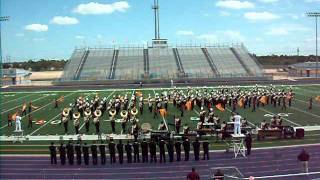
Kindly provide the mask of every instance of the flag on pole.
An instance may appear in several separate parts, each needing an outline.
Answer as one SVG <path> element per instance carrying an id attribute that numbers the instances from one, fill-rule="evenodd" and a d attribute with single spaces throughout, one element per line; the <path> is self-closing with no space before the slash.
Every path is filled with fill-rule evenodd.
<path id="1" fill-rule="evenodd" d="M 223 112 L 225 109 L 223 108 L 221 103 L 220 103 L 216 105 L 216 108 L 221 111 Z"/>
<path id="2" fill-rule="evenodd" d="M 27 106 L 27 104 L 25 102 L 22 107 L 22 112 L 26 110 Z"/>
<path id="3" fill-rule="evenodd" d="M 59 102 L 63 102 L 64 100 L 64 96 L 61 96 L 57 101 Z"/>
<path id="4" fill-rule="evenodd" d="M 243 107 L 244 105 L 244 99 L 242 98 L 240 98 L 239 102 L 238 100 L 238 105 L 239 107 Z"/>
<path id="5" fill-rule="evenodd" d="M 163 117 L 167 116 L 167 112 L 166 109 L 160 109 L 159 112 L 162 117 Z"/>
<path id="6" fill-rule="evenodd" d="M 16 111 L 12 116 L 12 120 L 14 120 L 15 122 L 16 118 L 16 117 L 18 113 L 18 111 Z"/>
<path id="7" fill-rule="evenodd" d="M 267 95 L 266 97 L 265 95 L 261 97 L 259 101 L 265 105 L 267 104 Z"/>
<path id="8" fill-rule="evenodd" d="M 188 111 L 189 109 L 189 112 L 192 108 L 192 102 L 190 100 L 186 103 L 186 107 Z"/>
<path id="9" fill-rule="evenodd" d="M 142 97 L 142 92 L 141 91 L 137 91 L 135 94 L 137 95 L 135 96 Z"/>

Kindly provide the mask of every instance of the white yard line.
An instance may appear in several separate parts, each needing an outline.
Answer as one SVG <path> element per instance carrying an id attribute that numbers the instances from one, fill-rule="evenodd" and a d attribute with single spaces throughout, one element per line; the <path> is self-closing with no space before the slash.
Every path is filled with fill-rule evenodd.
<path id="1" fill-rule="evenodd" d="M 320 121 L 320 116 L 316 114 L 315 114 L 302 110 L 299 109 L 291 106 L 290 108 L 291 108 L 295 110 L 309 115 L 319 118 Z"/>
<path id="2" fill-rule="evenodd" d="M 299 124 L 289 120 L 289 119 L 283 117 L 281 118 L 291 123 L 292 124 L 296 125 L 297 126 L 303 126 Z M 261 107 L 260 107 L 256 109 L 261 110 L 265 112 L 269 113 L 273 115 L 277 115 Z"/>
<path id="3" fill-rule="evenodd" d="M 15 109 L 21 106 L 22 106 L 23 103 L 10 109 L 6 110 L 0 113 L 3 114 L 7 112 Z M 48 97 L 49 96 L 43 96 L 34 100 L 31 101 L 34 102 L 35 102 L 41 99 Z"/>
<path id="4" fill-rule="evenodd" d="M 48 103 L 48 104 L 41 107 L 42 108 L 36 109 L 36 110 L 31 112 L 30 114 L 34 114 L 33 113 L 38 111 L 50 105 L 51 104 L 53 103 L 51 102 Z M 65 98 L 71 95 L 76 93 L 77 92 L 72 92 L 74 93 L 71 93 L 63 97 Z M 2 129 L 8 126 L 8 124 L 6 124 L 6 125 L 0 128 L 1 129 Z M 22 119 L 26 117 L 27 116 L 23 116 Z M 46 97 L 48 97 L 47 95 Z"/>
<path id="5" fill-rule="evenodd" d="M 2 102 L 1 106 L 3 106 L 3 105 L 13 101 L 15 101 L 19 99 L 28 97 L 34 94 L 28 94 L 28 95 L 16 98 L 9 101 L 3 102 Z"/>

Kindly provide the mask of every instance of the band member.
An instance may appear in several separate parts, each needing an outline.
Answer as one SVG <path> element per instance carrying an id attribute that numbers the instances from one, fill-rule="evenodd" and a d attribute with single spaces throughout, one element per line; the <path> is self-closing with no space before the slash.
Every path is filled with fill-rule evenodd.
<path id="1" fill-rule="evenodd" d="M 184 135 L 187 135 L 189 133 L 190 129 L 188 125 L 189 124 L 185 124 L 183 127 L 183 131 Z"/>
<path id="2" fill-rule="evenodd" d="M 75 129 L 75 133 L 78 134 L 79 134 L 80 119 L 80 113 L 78 112 L 74 113 L 73 116 L 74 120 L 73 121 Z"/>
<path id="3" fill-rule="evenodd" d="M 24 108 L 23 107 L 21 115 L 24 116 L 28 115 L 27 114 L 27 110 L 28 109 Z M 25 102 L 23 106 L 26 107 L 26 103 Z"/>
<path id="4" fill-rule="evenodd" d="M 85 165 L 89 165 L 89 148 L 86 142 L 85 142 L 83 146 L 82 147 L 83 154 L 84 160 Z"/>
<path id="5" fill-rule="evenodd" d="M 19 131 L 18 132 L 22 131 L 21 126 L 21 119 L 22 119 L 20 115 L 17 113 L 15 120 L 15 124 L 16 128 L 15 126 L 15 131 Z"/>
<path id="6" fill-rule="evenodd" d="M 150 156 L 150 160 L 151 164 L 152 162 L 156 163 L 157 162 L 156 151 L 156 144 L 154 140 L 155 139 L 151 139 L 150 144 L 149 142 Z"/>
<path id="7" fill-rule="evenodd" d="M 245 138 L 245 142 L 247 150 L 247 151 L 246 155 L 250 155 L 251 153 L 252 141 L 252 137 L 250 133 L 247 133 L 247 134 Z"/>
<path id="8" fill-rule="evenodd" d="M 115 125 L 116 125 L 115 118 L 116 117 L 112 116 L 110 122 L 113 135 L 114 134 L 116 130 Z"/>
<path id="9" fill-rule="evenodd" d="M 141 143 L 142 157 L 142 162 L 144 163 L 148 163 L 148 144 L 146 140 L 147 139 L 143 139 L 143 141 Z"/>
<path id="10" fill-rule="evenodd" d="M 119 140 L 119 143 L 116 145 L 118 153 L 119 161 L 120 164 L 123 164 L 123 151 L 124 145 L 122 144 L 122 140 Z"/>
<path id="11" fill-rule="evenodd" d="M 286 111 L 286 96 L 283 96 L 282 99 L 282 110 Z"/>
<path id="12" fill-rule="evenodd" d="M 9 112 L 7 117 L 8 123 L 8 127 L 12 127 L 12 123 L 13 119 L 12 121 L 12 116 Z"/>
<path id="13" fill-rule="evenodd" d="M 81 157 L 82 159 L 81 154 L 82 154 L 81 149 L 81 145 L 79 140 L 78 142 L 75 146 L 76 157 L 77 161 L 77 165 L 81 165 Z"/>
<path id="14" fill-rule="evenodd" d="M 56 149 L 56 147 L 55 147 L 53 142 L 52 141 L 50 147 L 49 145 L 50 154 L 51 164 L 57 164 Z"/>
<path id="15" fill-rule="evenodd" d="M 100 120 L 99 119 L 101 115 L 101 111 L 100 110 L 96 110 L 94 113 L 94 116 L 93 121 L 95 125 L 96 130 L 96 134 L 100 134 Z"/>
<path id="16" fill-rule="evenodd" d="M 99 146 L 100 155 L 101 161 L 101 165 L 105 165 L 106 163 L 106 154 L 105 150 L 106 148 L 104 143 L 101 139 L 101 142 Z"/>
<path id="17" fill-rule="evenodd" d="M 266 120 L 263 120 L 261 123 L 261 127 L 259 127 L 263 130 L 267 129 L 268 128 L 268 124 L 267 124 Z"/>
<path id="18" fill-rule="evenodd" d="M 116 146 L 113 140 L 113 138 L 111 138 L 109 144 L 108 145 L 110 157 L 110 164 L 116 163 L 116 159 L 115 154 L 116 153 L 115 150 Z"/>
<path id="19" fill-rule="evenodd" d="M 153 106 L 151 99 L 149 97 L 148 102 L 148 107 L 150 114 L 152 112 Z"/>
<path id="20" fill-rule="evenodd" d="M 61 165 L 65 165 L 66 155 L 66 148 L 62 142 L 59 148 L 60 156 Z"/>
<path id="21" fill-rule="evenodd" d="M 66 147 L 67 151 L 67 156 L 69 165 L 73 165 L 74 161 L 74 149 L 73 145 L 71 141 L 69 141 Z"/>
<path id="22" fill-rule="evenodd" d="M 175 120 L 175 124 L 176 134 L 179 134 L 180 132 L 181 123 L 181 119 L 179 118 L 174 118 Z"/>
<path id="23" fill-rule="evenodd" d="M 164 164 L 166 162 L 165 151 L 165 142 L 162 138 L 159 142 L 158 147 L 159 145 L 160 153 L 160 162 L 161 164 L 163 160 Z"/>
<path id="24" fill-rule="evenodd" d="M 33 119 L 31 114 L 28 114 L 28 128 L 32 128 L 32 121 Z"/>
<path id="25" fill-rule="evenodd" d="M 135 141 L 133 145 L 134 153 L 134 163 L 138 162 L 139 163 L 140 162 L 139 153 L 139 146 L 140 148 L 139 143 L 138 141 Z"/>
<path id="26" fill-rule="evenodd" d="M 55 103 L 54 108 L 58 108 L 59 101 L 56 97 L 55 99 L 54 101 L 54 105 Z"/>
<path id="27" fill-rule="evenodd" d="M 95 143 L 97 142 L 93 141 L 93 144 L 91 146 L 92 159 L 93 165 L 97 165 L 97 145 Z"/>
<path id="28" fill-rule="evenodd" d="M 179 161 L 181 160 L 181 143 L 179 140 L 175 142 L 174 147 L 175 145 L 176 155 L 177 156 L 176 160 Z"/>
<path id="29" fill-rule="evenodd" d="M 62 122 L 65 130 L 65 134 L 69 133 L 68 132 L 68 117 L 70 112 L 69 109 L 65 108 L 64 109 L 61 116 L 61 124 Z"/>
<path id="30" fill-rule="evenodd" d="M 199 160 L 200 148 L 200 144 L 198 138 L 197 138 L 195 142 L 192 143 L 193 148 L 194 152 L 195 161 L 198 161 Z"/>
<path id="31" fill-rule="evenodd" d="M 202 142 L 203 148 L 203 153 L 204 151 L 203 156 L 203 160 L 205 160 L 206 156 L 208 161 L 209 159 L 209 141 L 206 140 Z"/>
<path id="32" fill-rule="evenodd" d="M 138 137 L 138 134 L 140 129 L 139 125 L 135 120 L 133 123 L 131 132 L 134 136 L 134 140 L 136 141 Z"/>
<path id="33" fill-rule="evenodd" d="M 162 121 L 158 127 L 158 130 L 167 130 L 166 126 L 163 121 Z"/>
<path id="34" fill-rule="evenodd" d="M 125 144 L 125 149 L 127 157 L 127 163 L 132 163 L 132 144 L 128 143 L 130 142 L 128 140 L 126 146 Z"/>
<path id="35" fill-rule="evenodd" d="M 241 119 L 242 117 L 238 114 L 240 113 L 233 113 L 234 115 L 234 134 L 241 134 Z"/>
<path id="36" fill-rule="evenodd" d="M 309 99 L 309 103 L 308 110 L 312 110 L 313 98 L 311 96 Z"/>
<path id="37" fill-rule="evenodd" d="M 183 144 L 185 155 L 185 161 L 189 161 L 189 157 L 190 147 L 190 143 L 188 138 L 185 138 L 184 142 L 183 140 Z"/>
<path id="38" fill-rule="evenodd" d="M 86 110 L 84 112 L 84 120 L 86 131 L 87 134 L 89 132 L 90 122 L 91 117 L 92 117 L 90 108 L 86 108 Z"/>
<path id="39" fill-rule="evenodd" d="M 174 145 L 172 141 L 171 140 L 166 144 L 169 157 L 169 161 L 172 162 L 173 162 L 174 154 Z"/>
<path id="40" fill-rule="evenodd" d="M 32 106 L 33 108 L 32 103 L 30 100 L 28 108 L 28 112 L 31 113 L 32 111 Z"/>

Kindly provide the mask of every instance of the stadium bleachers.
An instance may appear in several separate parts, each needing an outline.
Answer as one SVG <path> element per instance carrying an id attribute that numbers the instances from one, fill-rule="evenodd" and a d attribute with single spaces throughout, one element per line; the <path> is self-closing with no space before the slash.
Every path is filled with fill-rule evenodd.
<path id="1" fill-rule="evenodd" d="M 233 53 L 229 47 L 207 47 L 208 52 L 217 68 L 221 77 L 239 77 L 248 76 L 247 72 L 246 71 L 237 58 Z"/>
<path id="2" fill-rule="evenodd" d="M 146 48 L 140 47 L 127 47 L 91 49 L 76 49 L 65 67 L 61 81 L 83 80 L 106 80 L 110 79 L 119 80 L 163 79 L 192 78 L 217 78 L 250 77 L 263 77 L 263 72 L 261 67 L 257 61 L 250 55 L 245 47 L 243 45 L 234 47 L 224 46 L 206 46 L 192 47 L 188 46 L 172 47 L 150 47 Z"/>
<path id="3" fill-rule="evenodd" d="M 140 79 L 143 77 L 144 73 L 144 59 L 143 48 L 120 48 L 116 67 L 114 79 L 125 80 L 129 80 Z"/>
<path id="4" fill-rule="evenodd" d="M 172 48 L 150 48 L 148 49 L 149 53 L 149 63 L 150 78 L 174 78 L 178 77 L 178 73 L 179 73 Z"/>
<path id="5" fill-rule="evenodd" d="M 83 66 L 80 76 L 80 80 L 102 80 L 107 78 L 109 74 L 111 64 L 114 51 L 113 49 L 90 49 L 90 52 L 86 61 Z"/>
<path id="6" fill-rule="evenodd" d="M 214 77 L 214 74 L 204 54 L 201 49 L 202 48 L 183 47 L 182 48 L 178 48 L 179 55 L 184 68 L 184 72 L 185 72 L 187 77 L 202 78 Z"/>

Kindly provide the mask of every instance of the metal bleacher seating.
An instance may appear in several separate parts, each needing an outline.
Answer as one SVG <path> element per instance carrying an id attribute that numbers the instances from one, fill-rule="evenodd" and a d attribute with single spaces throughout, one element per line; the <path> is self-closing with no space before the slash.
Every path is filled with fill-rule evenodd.
<path id="1" fill-rule="evenodd" d="M 207 47 L 207 50 L 212 59 L 214 64 L 215 64 L 219 71 L 221 77 L 241 77 L 246 76 L 248 75 L 246 71 L 237 58 L 230 49 L 229 47 Z"/>
<path id="2" fill-rule="evenodd" d="M 114 54 L 114 49 L 89 49 L 90 52 L 88 56 L 87 60 L 84 64 L 80 75 L 80 79 L 83 80 L 101 80 L 106 79 L 106 78 L 109 74 L 110 68 L 109 68 L 112 62 L 113 52 Z"/>
<path id="3" fill-rule="evenodd" d="M 186 72 L 187 77 L 200 78 L 205 78 L 211 77 L 215 76 L 202 50 L 200 47 L 196 48 L 192 47 L 183 47 L 179 48 L 178 46 L 178 51 L 180 56 L 181 62 L 184 68 L 185 74 Z"/>
<path id="4" fill-rule="evenodd" d="M 75 49 L 71 57 L 65 67 L 62 78 L 66 80 L 73 80 L 78 67 L 79 67 L 80 61 L 81 63 L 81 58 L 84 54 L 86 50 L 87 49 Z"/>
<path id="5" fill-rule="evenodd" d="M 114 79 L 123 80 L 129 80 L 140 79 L 143 77 L 144 73 L 144 59 L 143 48 L 120 48 L 119 51 L 118 59 L 117 60 L 117 64 L 115 68 L 115 75 Z"/>
<path id="6" fill-rule="evenodd" d="M 149 53 L 149 72 L 150 78 L 156 79 L 159 78 L 174 78 L 178 76 L 178 70 L 174 55 L 172 48 L 150 48 L 148 49 Z"/>

